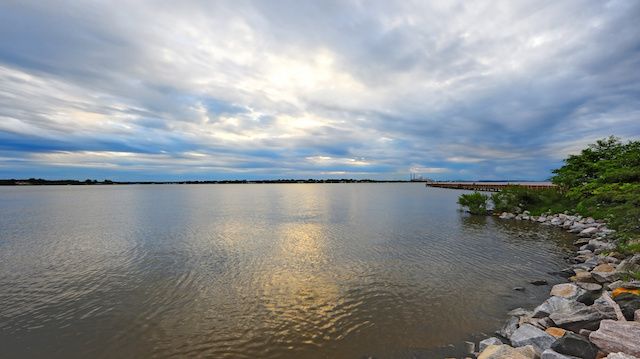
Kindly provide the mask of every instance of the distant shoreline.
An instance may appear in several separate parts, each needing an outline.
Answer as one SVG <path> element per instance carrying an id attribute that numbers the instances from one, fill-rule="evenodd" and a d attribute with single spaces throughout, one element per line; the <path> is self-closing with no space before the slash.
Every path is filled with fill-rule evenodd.
<path id="1" fill-rule="evenodd" d="M 266 180 L 214 180 L 192 181 L 119 181 L 105 180 L 101 181 L 89 179 L 83 181 L 66 179 L 64 180 L 50 180 L 30 178 L 31 179 L 0 179 L 0 186 L 36 186 L 59 185 L 77 185 L 81 186 L 90 185 L 120 185 L 187 184 L 283 184 L 314 183 L 318 184 L 325 183 L 437 183 L 441 184 L 448 183 L 454 184 L 467 183 L 534 183 L 541 183 L 540 181 L 526 180 L 489 180 L 467 181 L 432 181 L 423 179 L 405 180 L 382 180 L 360 179 L 288 179 Z"/>
<path id="2" fill-rule="evenodd" d="M 33 186 L 68 185 L 86 186 L 87 185 L 142 185 L 191 184 L 282 184 L 315 183 L 319 184 L 324 183 L 424 183 L 427 181 L 391 180 L 377 180 L 333 179 L 313 180 L 309 179 L 305 180 L 284 179 L 282 180 L 230 180 L 208 181 L 113 181 L 107 180 L 103 181 L 91 180 L 82 181 L 74 180 L 0 180 L 0 186 Z"/>

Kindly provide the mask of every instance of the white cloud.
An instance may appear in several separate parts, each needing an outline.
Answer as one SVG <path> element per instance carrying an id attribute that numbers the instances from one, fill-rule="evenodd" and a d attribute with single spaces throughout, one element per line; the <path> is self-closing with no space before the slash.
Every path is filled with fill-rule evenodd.
<path id="1" fill-rule="evenodd" d="M 458 156 L 453 156 L 455 157 L 450 157 L 446 158 L 446 161 L 454 163 L 477 163 L 485 161 L 485 159 L 472 157 Z"/>
<path id="2" fill-rule="evenodd" d="M 0 5 L 0 159 L 7 177 L 12 163 L 38 168 L 98 164 L 104 168 L 148 170 L 215 173 L 240 171 L 266 175 L 361 173 L 405 178 L 406 169 L 415 166 L 435 175 L 462 174 L 471 177 L 524 173 L 537 178 L 547 177 L 549 165 L 588 141 L 614 134 L 628 138 L 640 136 L 639 113 L 640 74 L 636 71 L 640 58 L 640 30 L 635 24 L 640 13 L 640 5 L 634 1 L 575 2 L 514 1 L 389 2 L 239 1 L 234 3 L 193 1 L 175 3 L 143 1 L 132 3 L 24 2 Z M 30 23 L 28 31 L 13 31 Z M 137 155 L 124 158 L 117 153 L 131 153 Z"/>

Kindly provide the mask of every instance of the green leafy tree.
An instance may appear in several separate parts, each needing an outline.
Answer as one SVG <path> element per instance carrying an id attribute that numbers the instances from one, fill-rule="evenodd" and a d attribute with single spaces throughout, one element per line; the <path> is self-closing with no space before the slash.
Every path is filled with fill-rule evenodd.
<path id="1" fill-rule="evenodd" d="M 579 154 L 569 156 L 562 167 L 553 171 L 552 181 L 566 191 L 570 197 L 580 198 L 591 195 L 594 189 L 608 183 L 640 183 L 640 141 L 623 143 L 617 138 L 613 136 L 590 145 Z"/>
<path id="2" fill-rule="evenodd" d="M 570 156 L 565 161 L 565 165 L 554 171 L 552 181 L 566 191 L 566 196 L 576 202 L 575 209 L 578 213 L 608 220 L 611 227 L 619 231 L 624 239 L 637 239 L 640 235 L 640 141 L 632 141 L 624 143 L 613 136 L 590 145 L 579 154 Z"/>

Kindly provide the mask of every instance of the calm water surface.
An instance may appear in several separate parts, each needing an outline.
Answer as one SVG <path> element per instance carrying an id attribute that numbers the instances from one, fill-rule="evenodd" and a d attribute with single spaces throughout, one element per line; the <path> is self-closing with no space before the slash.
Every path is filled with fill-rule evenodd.
<path id="1" fill-rule="evenodd" d="M 458 351 L 449 347 L 482 332 L 490 333 L 501 325 L 507 309 L 536 304 L 550 288 L 527 285 L 530 279 L 560 280 L 546 273 L 563 267 L 563 256 L 569 252 L 569 237 L 560 230 L 534 224 L 465 215 L 456 210 L 457 190 L 426 188 L 420 184 L 274 184 L 265 185 L 189 185 L 10 187 L 0 188 L 0 348 L 2 358 L 142 358 L 147 357 L 290 358 L 433 358 Z M 526 286 L 526 292 L 513 291 L 513 286 Z"/>

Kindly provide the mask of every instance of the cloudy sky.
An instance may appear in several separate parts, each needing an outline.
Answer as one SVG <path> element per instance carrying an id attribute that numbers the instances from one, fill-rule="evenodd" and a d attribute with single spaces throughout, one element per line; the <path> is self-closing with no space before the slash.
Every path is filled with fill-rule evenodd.
<path id="1" fill-rule="evenodd" d="M 640 1 L 367 1 L 51 1 L 5 0 L 0 2 L 0 177 L 88 178 L 126 180 L 150 179 L 353 178 L 407 178 L 412 171 L 437 179 L 546 179 L 562 158 L 599 138 L 614 134 L 628 140 L 640 138 Z"/>

